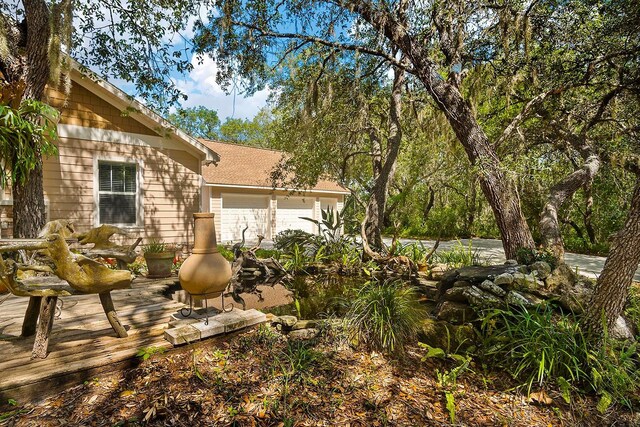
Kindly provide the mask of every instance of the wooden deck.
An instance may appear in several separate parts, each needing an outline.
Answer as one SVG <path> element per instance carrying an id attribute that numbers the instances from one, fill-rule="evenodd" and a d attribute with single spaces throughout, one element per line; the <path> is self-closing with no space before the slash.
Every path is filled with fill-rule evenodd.
<path id="1" fill-rule="evenodd" d="M 49 345 L 49 356 L 45 359 L 31 360 L 31 354 L 34 337 L 20 338 L 22 322 L 29 298 L 11 296 L 0 304 L 0 402 L 5 403 L 9 398 L 20 402 L 38 400 L 49 396 L 67 387 L 79 384 L 104 372 L 133 366 L 138 363 L 137 352 L 143 347 L 172 347 L 163 337 L 170 315 L 186 305 L 166 298 L 163 294 L 173 281 L 169 280 L 160 281 L 135 280 L 132 289 L 112 291 L 113 302 L 122 323 L 128 331 L 129 337 L 117 339 L 100 304 L 98 295 L 89 295 L 62 297 L 63 307 L 59 318 L 55 319 Z M 0 301 L 7 296 L 1 294 Z"/>

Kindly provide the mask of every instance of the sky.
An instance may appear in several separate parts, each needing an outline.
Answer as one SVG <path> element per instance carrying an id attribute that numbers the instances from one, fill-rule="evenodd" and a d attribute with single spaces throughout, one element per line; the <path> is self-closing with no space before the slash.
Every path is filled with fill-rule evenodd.
<path id="1" fill-rule="evenodd" d="M 190 107 L 203 106 L 217 111 L 219 118 L 223 121 L 228 117 L 244 119 L 252 119 L 261 108 L 265 107 L 270 92 L 268 88 L 258 92 L 249 98 L 239 94 L 233 95 L 233 93 L 227 95 L 216 81 L 216 65 L 210 57 L 204 57 L 202 63 L 194 57 L 192 61 L 193 69 L 188 76 L 180 76 L 175 79 L 176 86 L 189 97 L 182 103 L 182 107 Z"/>

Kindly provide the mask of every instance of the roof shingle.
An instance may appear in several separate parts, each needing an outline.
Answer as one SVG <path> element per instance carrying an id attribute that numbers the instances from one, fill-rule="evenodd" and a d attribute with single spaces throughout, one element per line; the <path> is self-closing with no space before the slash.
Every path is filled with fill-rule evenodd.
<path id="1" fill-rule="evenodd" d="M 220 159 L 217 165 L 211 164 L 203 167 L 202 176 L 208 184 L 225 185 L 238 185 L 255 187 L 272 188 L 271 173 L 283 157 L 285 152 L 274 150 L 247 146 L 236 144 L 200 139 L 202 143 L 219 155 Z M 344 188 L 334 181 L 320 179 L 316 185 L 309 190 L 348 193 Z"/>

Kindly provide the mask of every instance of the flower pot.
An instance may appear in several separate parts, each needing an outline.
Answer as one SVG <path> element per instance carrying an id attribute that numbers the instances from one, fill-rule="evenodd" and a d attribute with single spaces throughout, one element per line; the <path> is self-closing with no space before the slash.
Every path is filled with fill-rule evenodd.
<path id="1" fill-rule="evenodd" d="M 175 256 L 175 252 L 169 251 L 156 253 L 154 252 L 144 253 L 144 257 L 147 265 L 148 272 L 147 277 L 152 278 L 165 278 L 171 276 L 171 270 Z"/>
<path id="2" fill-rule="evenodd" d="M 192 295 L 205 295 L 209 298 L 217 297 L 223 292 L 230 280 L 232 275 L 230 263 L 218 252 L 215 232 L 214 213 L 193 213 L 195 225 L 194 236 L 194 247 L 191 254 L 184 262 L 179 271 L 179 280 L 182 288 Z"/>

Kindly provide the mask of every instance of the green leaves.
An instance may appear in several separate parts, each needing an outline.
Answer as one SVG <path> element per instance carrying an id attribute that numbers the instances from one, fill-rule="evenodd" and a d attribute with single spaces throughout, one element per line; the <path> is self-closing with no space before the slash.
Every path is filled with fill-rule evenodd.
<path id="1" fill-rule="evenodd" d="M 7 105 L 0 105 L 0 161 L 0 186 L 5 187 L 14 183 L 24 183 L 28 178 L 30 173 L 41 164 L 42 156 L 57 155 L 57 148 L 55 144 L 58 138 L 56 128 L 59 112 L 52 107 L 39 101 L 28 99 L 22 102 L 17 110 Z"/>

